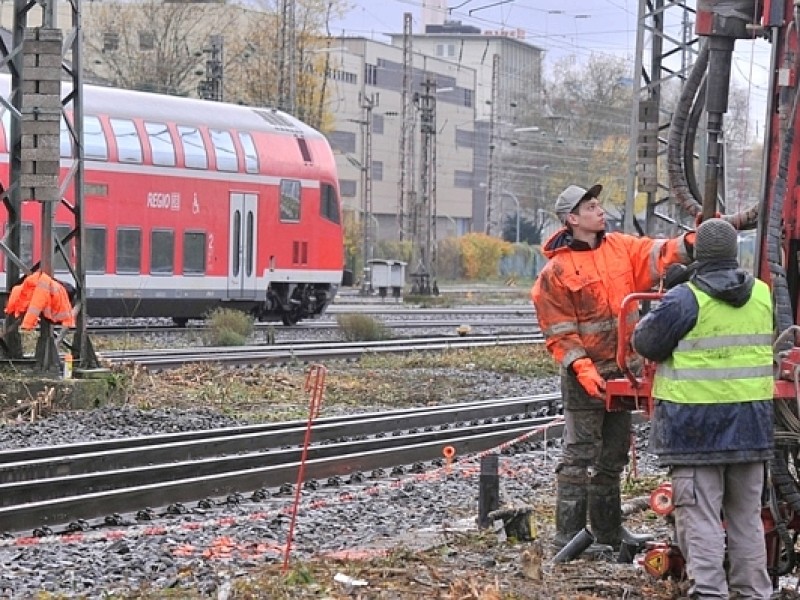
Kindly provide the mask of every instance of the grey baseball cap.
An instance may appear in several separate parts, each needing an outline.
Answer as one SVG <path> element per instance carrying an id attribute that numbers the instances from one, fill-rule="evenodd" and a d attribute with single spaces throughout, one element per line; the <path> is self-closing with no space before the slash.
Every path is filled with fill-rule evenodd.
<path id="1" fill-rule="evenodd" d="M 597 198 L 604 187 L 600 184 L 596 184 L 587 190 L 577 185 L 571 185 L 561 192 L 556 200 L 555 209 L 556 214 L 558 215 L 562 222 L 565 222 L 567 215 L 574 210 L 577 205 L 584 199 L 589 198 Z"/>

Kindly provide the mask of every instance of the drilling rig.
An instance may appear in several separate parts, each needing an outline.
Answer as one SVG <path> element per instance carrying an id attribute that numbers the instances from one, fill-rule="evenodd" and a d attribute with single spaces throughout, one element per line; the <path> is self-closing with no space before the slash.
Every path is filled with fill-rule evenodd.
<path id="1" fill-rule="evenodd" d="M 800 208 L 800 77 L 800 0 L 697 0 L 695 30 L 700 42 L 696 60 L 686 76 L 676 108 L 672 115 L 666 151 L 670 199 L 691 216 L 713 217 L 734 204 L 726 201 L 722 182 L 724 145 L 723 126 L 728 107 L 734 47 L 738 40 L 763 39 L 770 43 L 770 72 L 767 96 L 767 118 L 763 142 L 763 169 L 759 194 L 741 211 L 721 215 L 738 229 L 756 231 L 754 274 L 771 287 L 776 316 L 775 367 L 775 454 L 771 461 L 762 510 L 769 573 L 776 587 L 780 576 L 792 573 L 797 566 L 797 540 L 800 535 L 800 348 L 797 334 L 800 330 Z M 620 344 L 616 357 L 626 377 L 608 382 L 606 401 L 607 410 L 642 409 L 647 415 L 652 407 L 650 392 L 652 368 L 635 375 L 626 367 L 629 334 L 620 316 Z M 645 556 L 644 565 L 653 574 L 665 576 L 679 574 L 684 563 L 679 548 L 669 544 L 650 550 L 657 554 Z M 649 293 L 626 299 L 635 309 L 639 301 L 657 300 L 659 294 Z M 653 492 L 660 505 L 669 504 L 669 487 Z M 705 154 L 699 161 L 693 150 L 700 130 Z M 696 170 L 703 174 L 699 185 Z"/>

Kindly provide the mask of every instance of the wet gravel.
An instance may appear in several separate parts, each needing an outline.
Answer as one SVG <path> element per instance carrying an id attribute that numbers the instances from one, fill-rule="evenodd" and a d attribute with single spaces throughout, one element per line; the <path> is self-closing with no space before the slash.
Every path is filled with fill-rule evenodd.
<path id="1" fill-rule="evenodd" d="M 289 518 L 282 512 L 292 503 L 293 491 L 273 489 L 255 499 L 249 490 L 233 505 L 216 498 L 214 507 L 187 507 L 187 513 L 138 523 L 131 514 L 123 516 L 132 526 L 85 531 L 80 541 L 51 537 L 35 545 L 22 544 L 18 539 L 0 539 L 0 598 L 26 598 L 43 591 L 71 598 L 100 598 L 112 593 L 144 587 L 153 590 L 195 589 L 217 596 L 231 578 L 243 576 L 247 568 L 283 560 L 281 549 L 287 537 Z M 328 482 L 311 482 L 302 492 L 304 510 L 299 514 L 294 536 L 293 557 L 300 559 L 346 551 L 441 543 L 443 526 L 473 526 L 478 497 L 476 462 L 465 457 L 448 472 L 429 464 L 426 473 L 411 473 L 410 468 L 374 478 L 370 474 Z M 105 438 L 133 436 L 235 425 L 237 420 L 205 410 L 163 410 L 141 411 L 130 408 L 108 408 L 56 415 L 36 423 L 0 427 L 0 448 L 59 444 Z M 523 448 L 519 454 L 501 456 L 501 497 L 504 502 L 532 502 L 542 495 L 552 494 L 552 469 L 559 452 L 557 443 L 550 448 Z M 498 381 L 483 381 L 495 396 L 542 393 L 558 389 L 555 377 L 540 380 L 508 381 L 504 389 Z"/>

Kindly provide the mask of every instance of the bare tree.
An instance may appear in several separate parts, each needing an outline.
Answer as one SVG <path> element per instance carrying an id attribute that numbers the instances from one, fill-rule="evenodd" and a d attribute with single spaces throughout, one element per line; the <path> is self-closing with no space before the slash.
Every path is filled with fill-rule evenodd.
<path id="1" fill-rule="evenodd" d="M 86 59 L 96 77 L 114 86 L 180 95 L 198 95 L 198 85 L 206 75 L 206 65 L 212 40 L 221 40 L 223 50 L 218 57 L 223 100 L 247 105 L 276 106 L 281 69 L 295 69 L 297 88 L 296 115 L 319 129 L 331 125 L 331 115 L 325 112 L 326 76 L 331 67 L 330 53 L 325 52 L 329 21 L 347 9 L 346 0 L 297 0 L 295 8 L 295 64 L 281 63 L 279 50 L 280 0 L 263 0 L 254 7 L 216 3 L 169 2 L 147 0 L 143 2 L 90 3 L 84 12 Z"/>
<path id="2" fill-rule="evenodd" d="M 198 73 L 205 61 L 203 50 L 207 45 L 211 36 L 235 29 L 242 13 L 234 7 L 220 4 L 165 3 L 155 0 L 132 3 L 90 3 L 84 10 L 86 59 L 94 74 L 114 86 L 179 95 L 195 95 L 199 78 Z"/>

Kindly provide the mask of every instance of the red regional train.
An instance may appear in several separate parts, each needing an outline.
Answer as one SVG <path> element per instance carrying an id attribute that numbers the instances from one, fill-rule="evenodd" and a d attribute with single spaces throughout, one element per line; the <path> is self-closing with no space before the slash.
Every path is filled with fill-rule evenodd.
<path id="1" fill-rule="evenodd" d="M 88 85 L 84 86 L 85 201 L 84 206 L 87 315 L 93 317 L 171 317 L 178 323 L 206 316 L 214 307 L 225 306 L 250 312 L 261 320 L 281 320 L 286 325 L 321 314 L 337 293 L 343 274 L 343 233 L 337 172 L 332 151 L 324 135 L 288 114 L 274 110 Z M 39 260 L 40 206 L 38 202 L 23 202 L 22 258 L 28 266 Z M 9 110 L 0 106 L 0 180 L 9 181 Z M 62 174 L 71 167 L 73 153 L 62 116 L 60 149 Z M 63 205 L 56 210 L 56 234 L 62 239 L 75 220 Z M 56 278 L 71 281 L 64 260 L 57 256 L 54 267 Z M 8 98 L 11 79 L 0 75 L 0 93 Z M 0 265 L 0 290 L 6 287 L 4 267 Z M 7 215 L 0 210 L 0 226 L 5 232 Z"/>

